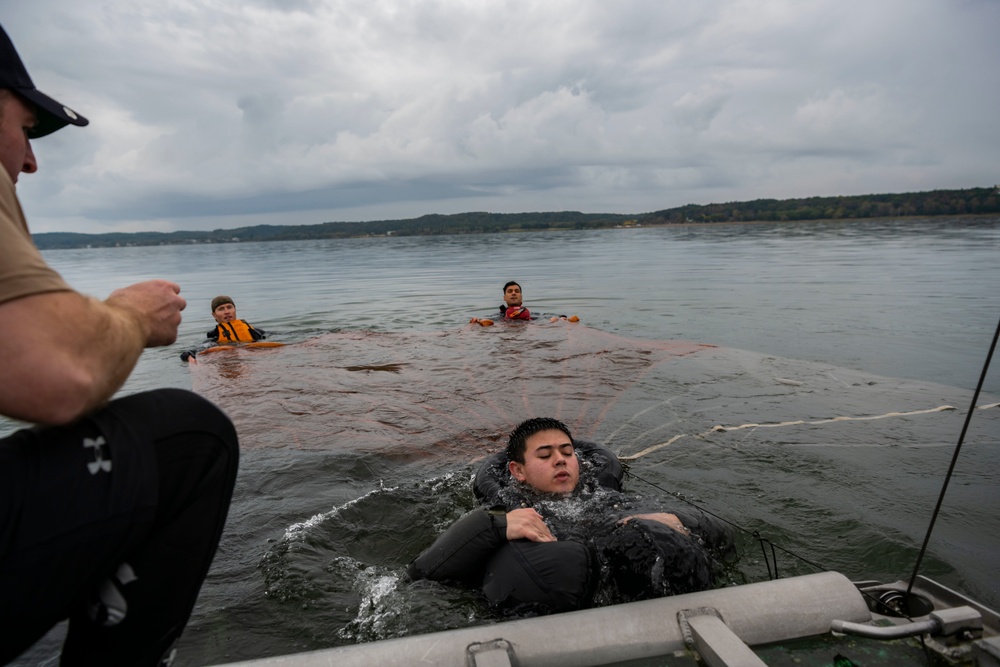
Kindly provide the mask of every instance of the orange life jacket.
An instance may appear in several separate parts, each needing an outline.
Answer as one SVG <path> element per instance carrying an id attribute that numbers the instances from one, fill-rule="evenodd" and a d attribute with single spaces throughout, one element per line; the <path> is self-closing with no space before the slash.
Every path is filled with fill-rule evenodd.
<path id="1" fill-rule="evenodd" d="M 252 342 L 261 339 L 263 336 L 251 325 L 244 320 L 235 320 L 218 324 L 216 330 L 217 336 L 217 340 L 220 344 L 242 342 Z"/>

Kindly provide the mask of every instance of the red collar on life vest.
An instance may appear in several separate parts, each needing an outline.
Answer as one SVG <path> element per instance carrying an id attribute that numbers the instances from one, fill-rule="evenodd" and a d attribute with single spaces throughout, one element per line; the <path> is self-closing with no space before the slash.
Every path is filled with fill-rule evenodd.
<path id="1" fill-rule="evenodd" d="M 526 307 L 520 306 L 510 306 L 505 311 L 505 317 L 508 319 L 522 319 L 527 320 L 531 319 L 530 312 Z"/>

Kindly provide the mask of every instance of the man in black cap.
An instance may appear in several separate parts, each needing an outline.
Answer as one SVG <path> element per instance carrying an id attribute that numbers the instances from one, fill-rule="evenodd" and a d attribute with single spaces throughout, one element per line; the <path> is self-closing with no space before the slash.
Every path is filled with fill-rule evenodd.
<path id="1" fill-rule="evenodd" d="M 0 359 L 0 415 L 37 424 L 0 438 L 0 665 L 13 660 L 63 618 L 70 620 L 62 654 L 62 665 L 162 665 L 186 624 L 218 544 L 232 494 L 238 462 L 238 442 L 232 423 L 214 406 L 191 392 L 167 388 L 109 401 L 126 380 L 144 348 L 173 344 L 185 305 L 177 284 L 159 279 L 121 288 L 102 301 L 79 294 L 48 266 L 33 243 L 14 187 L 20 173 L 34 173 L 38 167 L 30 142 L 70 124 L 84 126 L 87 119 L 37 90 L 6 32 L 0 27 Z"/>

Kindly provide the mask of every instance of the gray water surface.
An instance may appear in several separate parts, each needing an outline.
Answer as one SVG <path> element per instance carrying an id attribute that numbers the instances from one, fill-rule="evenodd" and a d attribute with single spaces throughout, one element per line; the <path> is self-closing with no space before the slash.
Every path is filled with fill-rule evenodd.
<path id="1" fill-rule="evenodd" d="M 673 502 L 676 493 L 815 562 L 855 578 L 905 579 L 910 573 L 1000 314 L 1000 219 L 691 226 L 619 230 L 49 251 L 45 256 L 76 288 L 102 298 L 121 285 L 158 276 L 178 281 L 189 303 L 178 344 L 146 352 L 125 392 L 166 385 L 191 387 L 221 404 L 236 422 L 245 451 L 227 530 L 175 664 L 201 665 L 377 639 L 496 620 L 471 592 L 404 581 L 405 563 L 473 503 L 467 484 L 477 458 L 499 447 L 508 428 L 532 410 L 560 417 L 578 432 L 634 459 L 629 489 L 651 500 Z M 977 413 L 925 566 L 925 572 L 998 607 L 1000 595 L 994 573 L 1000 546 L 997 408 Z M 218 293 L 233 296 L 240 316 L 294 346 L 187 367 L 178 352 L 201 341 L 211 324 L 208 301 Z M 578 314 L 580 325 L 547 322 L 482 330 L 467 320 L 495 311 L 504 281 L 517 279 L 534 314 Z M 729 584 L 767 576 L 758 545 L 748 542 Z M 19 664 L 42 664 L 58 651 L 58 639 L 49 637 Z M 997 403 L 1000 375 L 994 368 L 979 404 Z M 782 560 L 783 574 L 812 571 L 798 562 Z"/>

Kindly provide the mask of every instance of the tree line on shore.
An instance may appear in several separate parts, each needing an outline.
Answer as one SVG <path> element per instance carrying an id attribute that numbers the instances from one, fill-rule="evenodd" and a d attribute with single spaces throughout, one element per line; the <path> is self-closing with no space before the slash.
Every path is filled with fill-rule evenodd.
<path id="1" fill-rule="evenodd" d="M 920 193 L 825 197 L 783 200 L 765 199 L 736 203 L 684 206 L 648 214 L 645 219 L 662 223 L 694 222 L 705 223 L 765 221 L 794 221 L 908 217 L 925 217 L 947 215 L 972 215 L 1000 213 L 1000 187 L 953 190 L 940 190 Z"/>
<path id="2" fill-rule="evenodd" d="M 415 219 L 359 222 L 330 222 L 308 225 L 264 225 L 211 231 L 146 232 L 90 234 L 59 232 L 34 234 L 36 245 L 42 249 L 189 244 L 353 238 L 379 236 L 409 236 L 573 229 L 577 230 L 674 224 L 709 224 L 743 222 L 783 222 L 825 220 L 1000 214 L 1000 186 L 914 193 L 826 197 L 779 200 L 771 199 L 703 205 L 689 205 L 643 214 L 589 214 L 571 211 L 506 214 L 475 212 L 447 215 L 426 215 Z"/>

